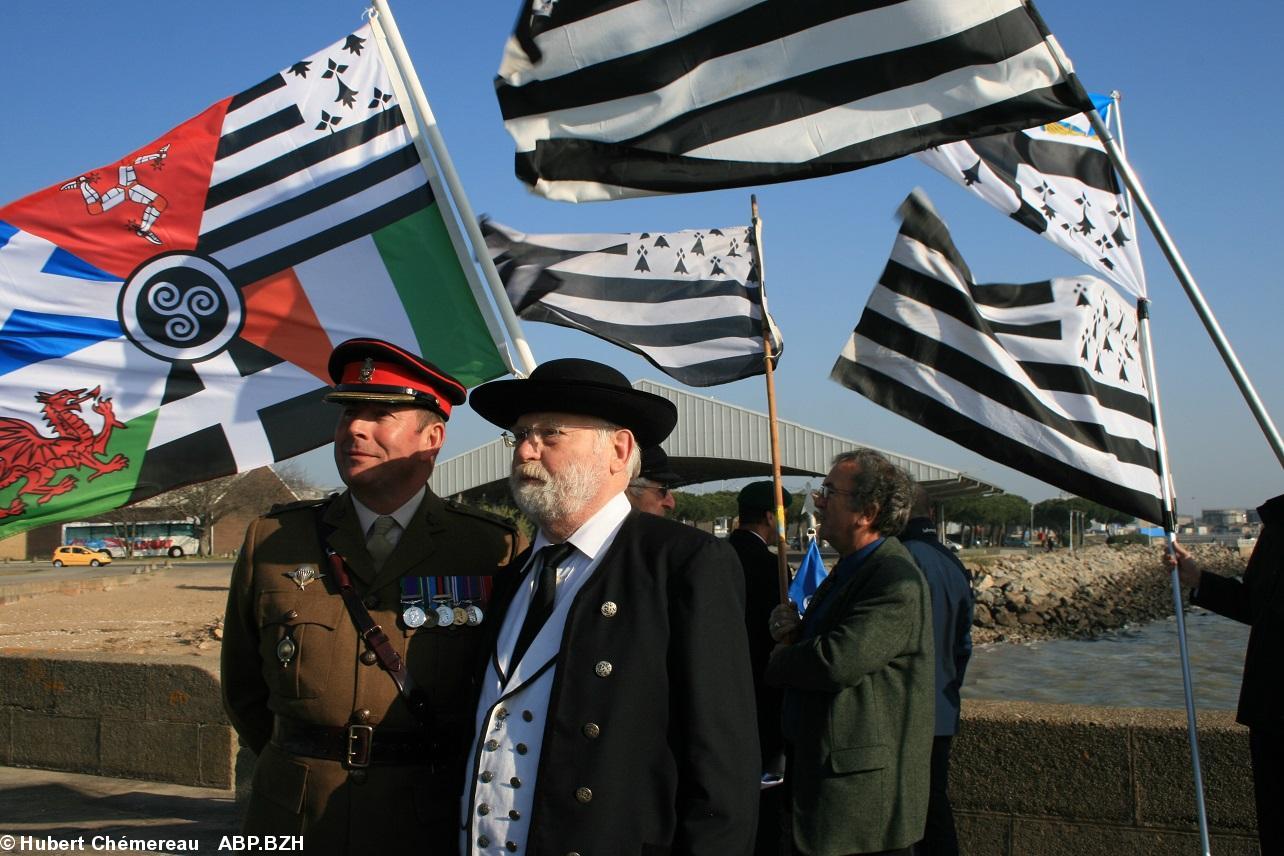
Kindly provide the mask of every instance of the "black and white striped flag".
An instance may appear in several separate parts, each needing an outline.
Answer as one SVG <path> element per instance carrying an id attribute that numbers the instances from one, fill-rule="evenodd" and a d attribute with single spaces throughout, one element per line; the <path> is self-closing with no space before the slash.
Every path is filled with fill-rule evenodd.
<path id="1" fill-rule="evenodd" d="M 750 233 L 746 227 L 686 231 L 621 234 L 523 234 L 484 218 L 480 226 L 513 308 L 520 318 L 578 329 L 638 353 L 668 375 L 689 386 L 711 386 L 763 373 L 762 292 L 754 268 Z M 781 349 L 779 334 L 771 323 L 776 355 Z"/>
<path id="2" fill-rule="evenodd" d="M 832 369 L 831 378 L 899 414 L 982 455 L 1079 496 L 1152 522 L 1163 519 L 1154 424 L 1139 353 L 1136 314 L 1106 282 L 1087 276 L 1024 284 L 977 285 L 944 226 L 923 195 L 915 192 L 901 207 L 903 222 L 889 260 L 852 335 Z"/>
<path id="3" fill-rule="evenodd" d="M 1016 130 L 1081 112 L 1089 106 L 1062 70 L 1071 66 L 1026 0 L 914 0 L 854 4 L 846 0 L 704 0 L 698 4 L 662 0 L 536 0 L 528 5 L 507 45 L 496 85 L 502 116 L 517 146 L 516 173 L 539 193 L 556 200 L 583 201 L 733 187 L 826 175 L 863 167 L 964 138 Z"/>
<path id="4" fill-rule="evenodd" d="M 1030 229 L 1077 258 L 1138 298 L 1146 295 L 1144 269 L 1132 219 L 1120 184 L 1104 149 L 1086 115 L 1080 114 L 1063 120 L 1022 131 L 957 142 L 919 152 L 915 156 Z M 1107 122 L 1111 99 L 1101 97 L 1097 110 Z"/>

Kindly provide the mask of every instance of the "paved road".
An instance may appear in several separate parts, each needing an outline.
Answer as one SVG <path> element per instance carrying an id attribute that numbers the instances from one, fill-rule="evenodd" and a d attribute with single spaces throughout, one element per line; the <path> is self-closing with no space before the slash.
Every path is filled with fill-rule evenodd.
<path id="1" fill-rule="evenodd" d="M 217 853 L 224 836 L 235 836 L 239 830 L 240 814 L 230 791 L 22 768 L 0 767 L 0 853 L 30 853 L 39 851 L 141 853 Z"/>
<path id="2" fill-rule="evenodd" d="M 84 566 L 55 568 L 48 562 L 12 562 L 0 563 L 0 585 L 31 581 L 43 581 L 73 579 L 88 579 L 128 575 L 141 568 L 163 566 L 167 560 L 160 558 L 118 560 L 109 565 L 97 567 Z M 233 563 L 230 559 L 190 559 L 170 563 L 174 569 L 222 566 L 230 568 Z"/>

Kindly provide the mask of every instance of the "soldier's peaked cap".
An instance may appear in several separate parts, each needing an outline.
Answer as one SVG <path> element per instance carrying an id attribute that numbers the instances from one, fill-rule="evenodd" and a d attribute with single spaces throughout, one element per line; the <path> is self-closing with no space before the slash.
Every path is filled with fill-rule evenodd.
<path id="1" fill-rule="evenodd" d="M 327 367 L 335 387 L 324 396 L 327 401 L 344 404 L 375 403 L 427 407 L 447 420 L 453 406 L 464 403 L 467 398 L 466 388 L 456 379 L 427 360 L 392 343 L 372 338 L 353 338 L 335 346 Z"/>
<path id="2" fill-rule="evenodd" d="M 553 412 L 586 415 L 629 429 L 640 447 L 657 445 L 670 434 L 677 422 L 677 407 L 666 398 L 634 389 L 623 374 L 611 367 L 585 359 L 565 358 L 542 363 L 525 379 L 491 381 L 474 389 L 471 396 L 471 406 L 483 418 L 502 428 L 511 428 L 523 414 L 539 412 Z"/>

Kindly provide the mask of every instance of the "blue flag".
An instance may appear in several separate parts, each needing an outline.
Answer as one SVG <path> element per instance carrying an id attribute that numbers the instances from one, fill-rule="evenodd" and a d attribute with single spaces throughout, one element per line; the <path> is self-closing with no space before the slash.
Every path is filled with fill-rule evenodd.
<path id="1" fill-rule="evenodd" d="M 817 540 L 813 539 L 803 560 L 789 588 L 789 597 L 798 606 L 800 614 L 804 613 L 812 596 L 826 576 L 827 572 L 821 557 Z"/>

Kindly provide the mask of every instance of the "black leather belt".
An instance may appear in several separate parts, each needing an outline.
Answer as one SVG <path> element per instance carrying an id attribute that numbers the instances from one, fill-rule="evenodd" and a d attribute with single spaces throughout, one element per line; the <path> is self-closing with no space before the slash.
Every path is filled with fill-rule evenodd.
<path id="1" fill-rule="evenodd" d="M 422 731 L 392 731 L 369 725 L 317 726 L 278 716 L 274 720 L 271 743 L 288 754 L 342 762 L 348 768 L 357 769 L 373 766 L 436 766 L 440 759 L 440 749 L 430 735 Z"/>

